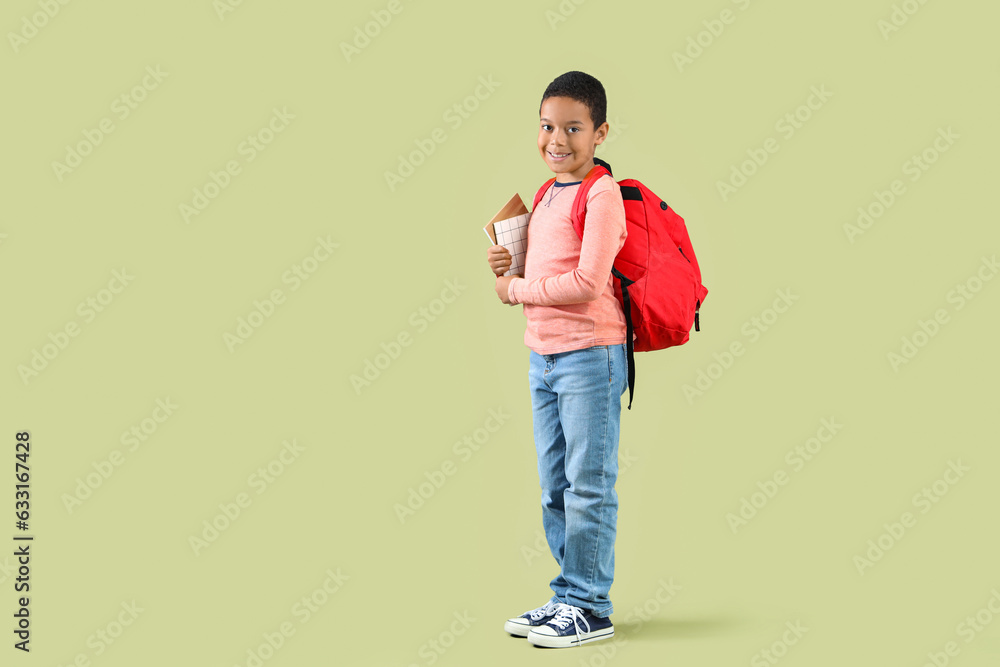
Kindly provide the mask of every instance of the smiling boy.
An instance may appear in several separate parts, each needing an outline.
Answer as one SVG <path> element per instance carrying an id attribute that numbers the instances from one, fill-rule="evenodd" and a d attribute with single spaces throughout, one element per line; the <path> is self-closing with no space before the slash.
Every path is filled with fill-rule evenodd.
<path id="1" fill-rule="evenodd" d="M 594 166 L 594 149 L 607 138 L 606 97 L 602 84 L 592 76 L 576 71 L 558 76 L 545 90 L 539 112 L 538 152 L 556 179 L 530 214 L 524 276 L 502 276 L 510 267 L 510 254 L 502 246 L 491 246 L 487 258 L 496 277 L 495 292 L 504 304 L 522 304 L 527 323 L 524 341 L 529 348 L 529 381 L 545 535 L 560 572 L 549 584 L 554 595 L 542 606 L 506 621 L 505 630 L 538 646 L 567 647 L 613 637 L 609 590 L 613 579 L 618 500 L 615 488 L 622 394 L 627 387 L 626 328 L 623 310 L 614 293 L 610 269 L 627 236 L 623 199 L 618 184 L 608 173 L 596 180 L 588 195 L 583 239 L 575 233 L 570 217 L 573 200 L 583 179 Z"/>

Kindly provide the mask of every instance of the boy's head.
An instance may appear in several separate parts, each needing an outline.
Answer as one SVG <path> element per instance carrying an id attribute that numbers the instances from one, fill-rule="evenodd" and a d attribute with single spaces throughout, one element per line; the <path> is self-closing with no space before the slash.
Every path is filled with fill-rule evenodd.
<path id="1" fill-rule="evenodd" d="M 570 71 L 558 77 L 550 83 L 543 95 L 539 113 L 540 117 L 538 144 L 541 156 L 560 182 L 572 182 L 582 180 L 594 165 L 593 158 L 596 147 L 605 140 L 608 130 L 606 119 L 606 95 L 603 86 L 596 78 L 579 71 Z"/>

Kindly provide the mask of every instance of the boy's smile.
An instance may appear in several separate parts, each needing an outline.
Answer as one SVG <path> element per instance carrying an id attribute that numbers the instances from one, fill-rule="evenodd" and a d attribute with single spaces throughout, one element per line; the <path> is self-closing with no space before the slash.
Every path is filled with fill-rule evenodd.
<path id="1" fill-rule="evenodd" d="M 608 126 L 606 122 L 594 129 L 589 107 L 583 103 L 568 97 L 560 96 L 546 98 L 541 107 L 538 145 L 541 156 L 552 171 L 556 173 L 556 180 L 561 183 L 581 182 L 594 165 L 593 158 L 596 145 L 602 143 L 607 136 Z"/>

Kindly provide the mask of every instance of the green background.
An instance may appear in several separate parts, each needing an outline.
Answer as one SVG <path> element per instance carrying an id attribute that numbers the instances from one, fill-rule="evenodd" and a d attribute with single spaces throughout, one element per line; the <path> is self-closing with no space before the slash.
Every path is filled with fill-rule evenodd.
<path id="1" fill-rule="evenodd" d="M 922 665 L 954 640 L 960 667 L 995 665 L 1000 657 L 1000 623 L 986 605 L 1000 585 L 998 568 L 995 327 L 1000 281 L 975 282 L 1000 247 L 992 198 L 1000 148 L 995 3 L 929 1 L 887 36 L 878 28 L 894 11 L 892 2 L 618 3 L 426 2 L 330 4 L 249 0 L 221 15 L 209 0 L 192 3 L 71 2 L 46 19 L 38 2 L 18 0 L 4 6 L 0 305 L 4 316 L 0 430 L 10 471 L 16 431 L 32 433 L 32 653 L 13 650 L 14 558 L 0 559 L 5 664 L 245 665 L 282 623 L 294 630 L 262 665 L 771 664 L 760 652 L 773 649 L 787 665 Z M 527 201 L 549 175 L 536 147 L 539 98 L 553 77 L 578 68 L 604 82 L 612 138 L 596 152 L 622 177 L 639 178 L 685 217 L 709 292 L 698 332 L 686 346 L 638 356 L 635 403 L 622 416 L 619 527 L 613 595 L 618 640 L 565 651 L 539 650 L 502 632 L 503 620 L 544 603 L 556 566 L 542 544 L 522 313 L 496 299 L 481 227 L 515 191 Z M 780 148 L 725 200 L 716 185 L 773 136 Z M 853 243 L 844 230 L 897 178 L 906 191 Z M 61 181 L 52 167 L 106 118 L 115 128 Z M 277 288 L 285 300 L 242 343 L 228 347 L 225 337 Z M 187 222 L 180 209 L 233 159 L 241 171 Z M 889 358 L 941 308 L 948 318 L 907 363 L 893 367 Z M 798 471 L 785 455 L 815 436 L 825 418 L 843 427 Z M 814 85 L 833 94 L 789 138 L 775 125 L 806 102 Z M 320 237 L 338 246 L 296 289 L 282 277 L 316 249 Z M 294 116 L 251 161 L 240 144 L 269 125 L 276 108 Z M 444 139 L 394 188 L 385 178 L 435 133 Z M 13 475 L 2 483 L 5 554 L 14 552 Z M 387 23 L 349 59 L 341 49 L 376 19 Z M 754 497 L 762 507 L 735 532 L 726 517 Z M 936 161 L 913 182 L 904 164 L 927 149 Z M 856 562 L 880 537 L 892 547 L 861 572 Z M 776 320 L 769 311 L 780 289 L 798 297 Z M 136 88 L 141 101 L 122 119 L 113 103 Z M 396 508 L 422 489 L 429 497 L 402 521 Z M 882 534 L 907 511 L 916 519 L 898 539 Z M 226 528 L 199 549 L 190 543 L 213 521 Z M 708 46 L 681 68 L 674 57 L 699 39 Z M 941 128 L 959 136 L 945 153 L 931 154 Z M 752 495 L 783 471 L 789 477 L 769 498 Z M 22 44 L 10 42 L 34 16 L 43 26 Z M 143 611 L 123 630 L 116 619 L 132 601 Z M 354 387 L 367 362 L 383 366 L 369 385 Z M 977 613 L 989 621 L 969 637 L 958 626 Z M 133 279 L 117 293 L 102 291 L 123 268 Z M 715 375 L 702 395 L 684 395 L 701 373 Z M 89 298 L 107 302 L 91 321 L 77 307 Z M 132 450 L 121 435 L 145 423 L 144 440 Z M 36 376 L 19 371 L 47 350 L 50 357 Z M 232 521 L 222 514 L 240 495 L 251 500 Z M 167 74 L 143 91 L 147 66 Z M 954 288 L 980 288 L 958 308 Z M 499 430 L 484 432 L 492 411 L 505 416 Z M 791 646 L 786 622 L 808 628 Z M 178 406 L 158 423 L 157 399 Z M 969 470 L 943 482 L 950 461 Z M 301 449 L 279 464 L 284 441 Z M 933 502 L 913 498 L 938 482 Z M 305 617 L 303 597 L 324 601 Z M 75 322 L 79 335 L 53 344 Z M 379 358 L 401 336 L 410 344 Z"/>

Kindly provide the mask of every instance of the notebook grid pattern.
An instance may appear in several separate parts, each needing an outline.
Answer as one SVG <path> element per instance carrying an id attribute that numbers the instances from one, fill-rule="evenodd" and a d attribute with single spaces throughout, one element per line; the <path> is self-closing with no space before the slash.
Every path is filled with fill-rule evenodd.
<path id="1" fill-rule="evenodd" d="M 504 275 L 524 275 L 524 263 L 527 245 L 527 230 L 530 213 L 526 213 L 516 217 L 494 223 L 494 230 L 498 245 L 505 247 L 510 253 L 512 257 L 511 268 Z"/>

